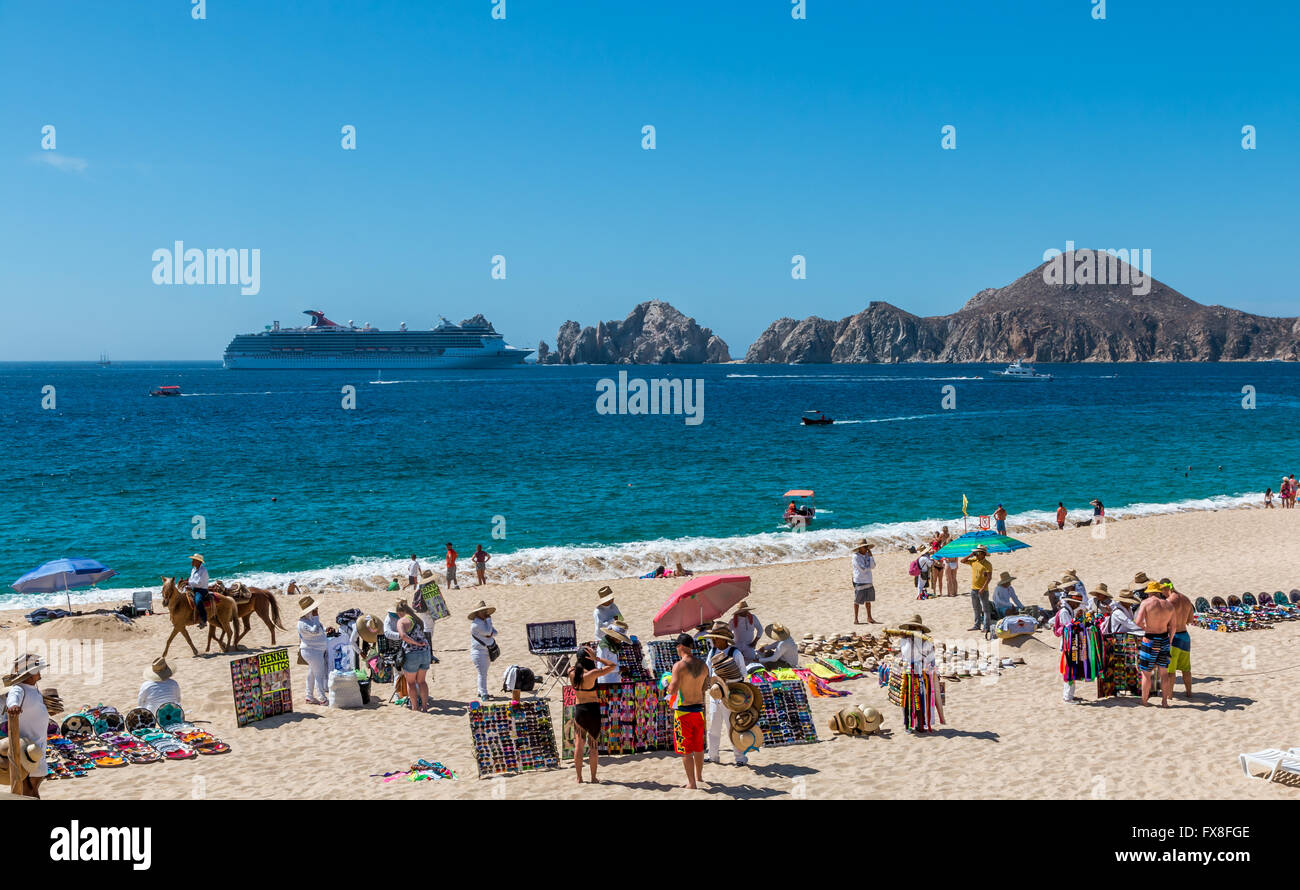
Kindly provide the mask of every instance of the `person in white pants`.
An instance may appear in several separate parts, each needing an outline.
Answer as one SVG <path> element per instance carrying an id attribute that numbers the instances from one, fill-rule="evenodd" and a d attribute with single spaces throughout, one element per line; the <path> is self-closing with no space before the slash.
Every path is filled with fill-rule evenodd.
<path id="1" fill-rule="evenodd" d="M 488 650 L 495 641 L 496 632 L 490 617 L 495 611 L 495 607 L 487 605 L 485 601 L 480 601 L 477 607 L 467 615 L 471 623 L 471 633 L 470 656 L 477 672 L 477 693 L 480 700 L 492 700 L 493 696 L 488 693 L 487 676 L 491 661 Z"/>
<path id="2" fill-rule="evenodd" d="M 1081 606 L 1082 598 L 1075 590 L 1069 590 L 1062 593 L 1061 604 L 1059 609 L 1053 620 L 1053 633 L 1062 639 L 1062 650 L 1066 646 L 1065 631 L 1073 621 L 1075 610 Z M 1075 702 L 1075 681 L 1063 679 L 1063 702 Z"/>
<path id="3" fill-rule="evenodd" d="M 707 639 L 711 646 L 707 660 L 711 677 L 718 676 L 716 659 L 729 657 L 734 663 L 741 679 L 747 676 L 747 665 L 743 653 L 734 644 L 734 637 L 729 626 L 719 622 L 709 631 L 700 635 L 702 639 Z M 708 727 L 708 753 L 705 762 L 720 763 L 719 747 L 723 730 L 729 726 L 730 711 L 722 701 L 707 695 Z M 735 764 L 742 766 L 747 765 L 747 758 L 740 752 L 735 752 Z M 739 682 L 732 671 L 732 676 L 722 676 L 727 682 Z"/>
<path id="4" fill-rule="evenodd" d="M 300 654 L 307 663 L 306 694 L 306 702 L 310 704 L 328 704 L 328 682 L 329 672 L 327 662 L 328 644 L 326 630 L 321 621 L 318 612 L 318 605 L 312 596 L 304 596 L 299 599 L 300 615 L 297 628 L 300 641 Z"/>

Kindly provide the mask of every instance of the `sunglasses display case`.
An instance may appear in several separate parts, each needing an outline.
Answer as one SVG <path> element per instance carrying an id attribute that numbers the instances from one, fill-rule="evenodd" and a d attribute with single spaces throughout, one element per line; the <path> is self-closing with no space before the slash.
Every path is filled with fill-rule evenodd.
<path id="1" fill-rule="evenodd" d="M 557 768 L 558 764 L 554 730 L 547 700 L 538 699 L 497 704 L 470 703 L 469 724 L 480 778 Z"/>
<path id="2" fill-rule="evenodd" d="M 801 681 L 769 681 L 758 683 L 763 699 L 759 723 L 764 735 L 763 747 L 775 747 L 816 742 L 818 739 L 805 687 Z"/>

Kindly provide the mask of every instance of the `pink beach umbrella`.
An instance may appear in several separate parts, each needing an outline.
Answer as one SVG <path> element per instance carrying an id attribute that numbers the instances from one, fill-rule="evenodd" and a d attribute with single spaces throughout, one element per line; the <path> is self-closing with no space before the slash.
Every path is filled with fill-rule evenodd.
<path id="1" fill-rule="evenodd" d="M 750 576 L 738 575 L 708 575 L 694 578 L 677 588 L 672 596 L 654 618 L 653 626 L 655 635 L 667 635 L 690 631 L 702 624 L 716 620 L 749 594 L 751 582 Z"/>

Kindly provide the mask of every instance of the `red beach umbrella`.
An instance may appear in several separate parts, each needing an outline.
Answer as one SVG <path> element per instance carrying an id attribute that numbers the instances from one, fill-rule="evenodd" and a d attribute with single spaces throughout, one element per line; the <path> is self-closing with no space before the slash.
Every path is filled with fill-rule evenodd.
<path id="1" fill-rule="evenodd" d="M 716 620 L 749 594 L 751 582 L 750 576 L 738 575 L 710 575 L 697 577 L 679 586 L 654 618 L 653 626 L 655 635 L 668 635 L 692 630 L 702 624 Z"/>

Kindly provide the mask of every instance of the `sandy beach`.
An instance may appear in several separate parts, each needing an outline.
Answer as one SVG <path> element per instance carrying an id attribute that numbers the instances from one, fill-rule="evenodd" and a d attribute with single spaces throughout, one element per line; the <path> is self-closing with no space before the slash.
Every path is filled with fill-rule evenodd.
<path id="1" fill-rule="evenodd" d="M 1129 698 L 1096 700 L 1094 683 L 1079 683 L 1083 705 L 1061 703 L 1058 640 L 1045 630 L 1002 650 L 1027 662 L 997 677 L 947 681 L 947 724 L 931 735 L 909 736 L 875 677 L 836 684 L 852 696 L 811 699 L 820 739 L 817 744 L 766 748 L 751 755 L 749 768 L 732 766 L 724 738 L 723 766 L 707 766 L 701 791 L 677 790 L 684 777 L 679 757 L 666 753 L 602 758 L 600 786 L 577 785 L 572 768 L 479 781 L 465 711 L 475 692 L 465 613 L 481 598 L 495 605 L 502 655 L 488 677 L 494 691 L 510 663 L 539 668 L 539 660 L 525 651 L 524 622 L 575 618 L 586 627 L 599 582 L 489 586 L 444 591 L 453 616 L 438 622 L 434 636 L 433 713 L 421 714 L 388 703 L 347 711 L 302 704 L 302 669 L 294 668 L 295 713 L 236 728 L 227 654 L 193 657 L 179 637 L 169 653 L 189 717 L 233 746 L 231 754 L 94 772 L 82 779 L 46 782 L 41 791 L 49 799 L 110 798 L 666 798 L 1157 798 L 1295 799 L 1300 788 L 1242 777 L 1238 753 L 1300 744 L 1300 703 L 1294 688 L 1300 673 L 1300 620 L 1233 634 L 1191 628 L 1196 696 L 1160 710 Z M 1239 509 L 1153 516 L 1110 522 L 1102 539 L 1088 528 L 1016 532 L 1032 548 L 992 558 L 995 572 L 1010 570 L 1022 601 L 1046 605 L 1041 592 L 1066 569 L 1075 569 L 1090 589 L 1101 581 L 1118 591 L 1139 571 L 1170 578 L 1191 597 L 1300 588 L 1296 527 L 1300 512 Z M 48 674 L 41 685 L 58 689 L 71 710 L 101 701 L 124 710 L 134 706 L 142 670 L 161 653 L 171 625 L 163 615 L 126 624 L 106 615 L 65 619 L 34 629 L 16 611 L 1 614 L 3 637 L 103 639 L 103 682 L 91 686 L 84 676 Z M 840 558 L 745 569 L 754 581 L 749 601 L 763 622 L 784 622 L 796 635 L 846 633 L 853 628 L 848 551 Z M 971 606 L 967 596 L 918 602 L 909 584 L 906 551 L 878 551 L 876 617 L 892 625 L 919 612 L 940 641 L 970 639 Z M 651 639 L 651 618 L 679 582 L 629 579 L 611 583 L 634 635 Z M 885 712 L 885 734 L 862 739 L 833 737 L 825 724 L 835 709 L 856 704 Z M 325 620 L 351 606 L 382 615 L 395 596 L 384 591 L 317 588 Z M 458 781 L 388 782 L 371 775 L 405 769 L 416 757 L 442 761 L 461 775 Z M 255 618 L 248 651 L 270 648 L 266 628 Z M 281 596 L 287 628 L 298 610 Z M 558 722 L 561 707 L 557 688 L 550 709 Z M 293 629 L 277 638 L 295 648 Z M 392 687 L 375 686 L 380 700 Z"/>

